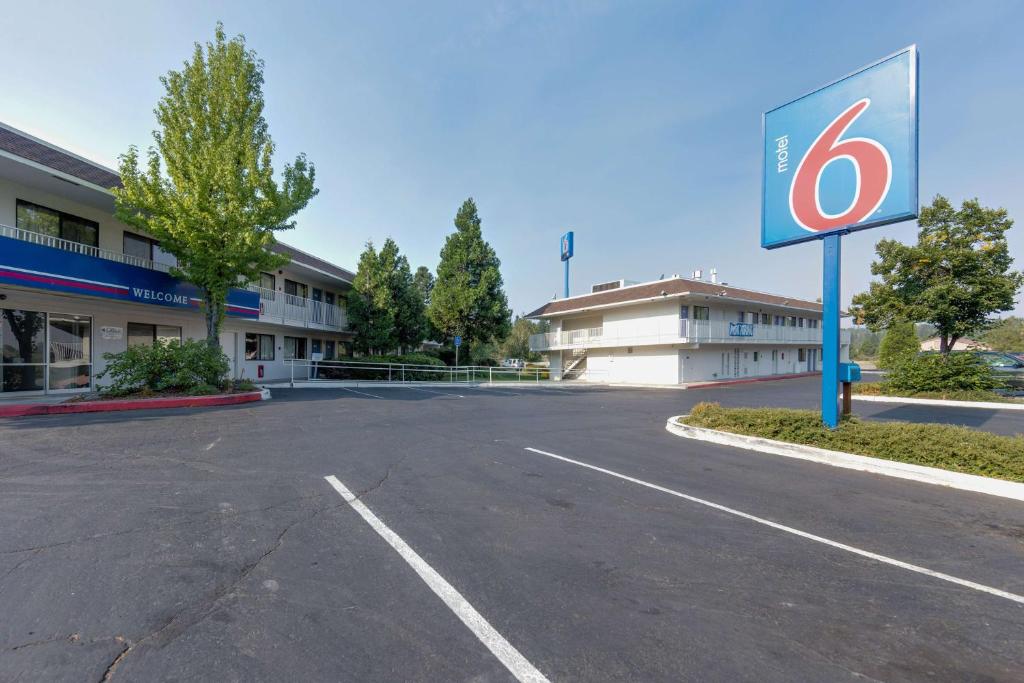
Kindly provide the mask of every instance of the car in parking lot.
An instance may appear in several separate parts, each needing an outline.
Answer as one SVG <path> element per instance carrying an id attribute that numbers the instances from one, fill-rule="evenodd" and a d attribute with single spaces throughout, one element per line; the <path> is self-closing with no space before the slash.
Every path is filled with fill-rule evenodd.
<path id="1" fill-rule="evenodd" d="M 522 359 L 514 358 L 507 358 L 502 361 L 502 367 L 519 369 L 523 369 L 525 367 L 525 363 Z"/>
<path id="2" fill-rule="evenodd" d="M 1003 381 L 1010 390 L 1017 391 L 1024 391 L 1024 360 L 1015 355 L 1010 353 L 987 351 L 972 352 L 980 359 L 987 364 L 996 376 Z"/>

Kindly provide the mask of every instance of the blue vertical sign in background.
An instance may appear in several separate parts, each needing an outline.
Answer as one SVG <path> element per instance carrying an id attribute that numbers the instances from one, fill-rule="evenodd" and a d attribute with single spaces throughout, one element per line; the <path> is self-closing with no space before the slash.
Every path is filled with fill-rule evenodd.
<path id="1" fill-rule="evenodd" d="M 762 248 L 771 249 L 815 239 L 824 240 L 823 315 L 822 418 L 830 428 L 839 425 L 839 333 L 841 234 L 918 217 L 918 57 L 916 46 L 911 46 L 763 115 Z"/>
<path id="2" fill-rule="evenodd" d="M 574 241 L 574 235 L 573 231 L 568 231 L 560 237 L 560 249 L 561 259 L 564 264 L 564 297 L 569 298 L 569 260 L 573 257 Z"/>

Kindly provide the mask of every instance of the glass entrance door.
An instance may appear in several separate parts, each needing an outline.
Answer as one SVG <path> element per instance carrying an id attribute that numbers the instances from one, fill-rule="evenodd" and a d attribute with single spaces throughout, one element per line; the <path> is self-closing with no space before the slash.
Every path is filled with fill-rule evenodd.
<path id="1" fill-rule="evenodd" d="M 48 314 L 44 312 L 15 309 L 1 309 L 0 317 L 0 393 L 29 392 L 56 392 L 87 389 L 91 386 L 91 317 L 68 314 Z"/>

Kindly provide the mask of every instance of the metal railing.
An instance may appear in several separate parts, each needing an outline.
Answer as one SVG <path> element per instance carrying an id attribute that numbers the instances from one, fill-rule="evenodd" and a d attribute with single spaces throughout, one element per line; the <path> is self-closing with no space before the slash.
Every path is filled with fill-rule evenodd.
<path id="1" fill-rule="evenodd" d="M 318 329 L 344 331 L 348 329 L 348 323 L 346 313 L 342 307 L 249 284 L 245 289 L 260 294 L 260 320 Z"/>
<path id="2" fill-rule="evenodd" d="M 530 351 L 544 351 L 563 348 L 582 348 L 636 346 L 672 343 L 791 343 L 817 345 L 822 343 L 822 328 L 744 323 L 731 323 L 727 321 L 679 320 L 673 322 L 638 325 L 634 330 L 621 329 L 595 328 L 531 335 L 529 341 Z M 840 335 L 844 343 L 849 342 L 849 330 L 843 330 Z"/>
<path id="3" fill-rule="evenodd" d="M 299 359 L 285 359 L 290 368 L 290 382 L 293 387 L 295 382 L 340 381 L 350 381 L 384 383 L 438 382 L 456 384 L 516 382 L 538 383 L 550 379 L 550 369 L 545 367 L 527 367 L 521 368 L 482 366 L 451 366 L 372 362 Z"/>
<path id="4" fill-rule="evenodd" d="M 4 225 L 0 225 L 0 236 L 49 247 L 72 253 L 81 254 L 133 266 L 164 272 L 170 272 L 170 265 L 122 253 L 100 248 L 45 234 Z"/>

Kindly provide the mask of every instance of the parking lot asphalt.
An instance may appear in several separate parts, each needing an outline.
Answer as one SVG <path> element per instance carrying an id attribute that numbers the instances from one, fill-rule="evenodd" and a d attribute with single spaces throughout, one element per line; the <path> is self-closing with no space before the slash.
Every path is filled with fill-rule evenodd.
<path id="1" fill-rule="evenodd" d="M 360 388 L 356 390 L 279 390 L 270 402 L 232 408 L 0 419 L 0 681 L 503 680 L 528 679 L 529 667 L 550 680 L 887 680 L 1022 680 L 1024 672 L 1024 604 L 1004 596 L 1024 595 L 1024 504 L 986 496 L 680 439 L 664 432 L 665 419 L 709 398 L 727 404 L 813 406 L 814 381 L 793 380 L 696 391 L 528 388 Z M 997 411 L 977 426 L 1014 434 L 1024 418 Z M 356 499 L 345 500 L 325 477 L 334 475 Z M 955 414 L 930 408 L 931 421 L 957 421 Z M 879 406 L 873 416 L 892 420 L 891 406 Z"/>

